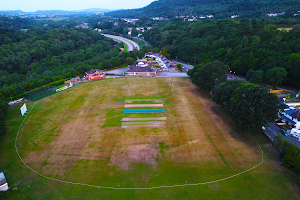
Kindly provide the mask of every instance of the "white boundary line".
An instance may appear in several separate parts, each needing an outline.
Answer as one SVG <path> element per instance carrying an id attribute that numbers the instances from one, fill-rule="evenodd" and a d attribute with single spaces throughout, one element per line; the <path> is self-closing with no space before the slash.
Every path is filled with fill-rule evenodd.
<path id="1" fill-rule="evenodd" d="M 87 186 L 91 187 L 107 189 L 122 190 L 149 190 L 153 189 L 170 188 L 178 187 L 193 186 L 203 185 L 207 184 L 214 183 L 230 179 L 252 170 L 264 163 L 263 162 L 264 158 L 263 157 L 263 151 L 256 138 L 253 136 L 260 149 L 262 153 L 262 161 L 258 164 L 251 168 L 231 176 L 213 181 L 195 183 L 193 184 L 184 184 L 165 186 L 161 186 L 145 188 L 128 188 L 114 187 L 100 186 L 88 184 L 83 183 L 66 181 L 49 177 L 42 174 L 36 171 L 27 165 L 23 160 L 20 155 L 18 151 L 17 144 L 19 133 L 25 121 L 30 113 L 33 109 L 36 104 L 33 105 L 33 106 L 22 122 L 17 132 L 17 135 L 15 141 L 15 149 L 18 156 L 22 163 L 29 169 L 36 174 L 44 178 L 55 181 L 69 184 Z"/>

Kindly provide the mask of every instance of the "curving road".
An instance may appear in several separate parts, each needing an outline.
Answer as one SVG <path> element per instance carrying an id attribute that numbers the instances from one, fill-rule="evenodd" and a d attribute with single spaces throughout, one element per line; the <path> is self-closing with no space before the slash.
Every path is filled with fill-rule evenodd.
<path id="1" fill-rule="evenodd" d="M 102 34 L 103 36 L 111 38 L 115 40 L 117 40 L 125 43 L 128 47 L 128 51 L 132 51 L 136 49 L 136 50 L 140 50 L 140 49 L 139 45 L 135 42 L 129 39 L 119 36 L 112 35 L 106 34 Z"/>

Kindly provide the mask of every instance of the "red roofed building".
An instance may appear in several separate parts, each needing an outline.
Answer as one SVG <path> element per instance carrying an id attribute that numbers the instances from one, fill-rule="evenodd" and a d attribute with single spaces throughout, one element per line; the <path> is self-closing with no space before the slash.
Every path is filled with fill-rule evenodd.
<path id="1" fill-rule="evenodd" d="M 85 72 L 86 79 L 88 79 L 90 81 L 94 80 L 103 79 L 105 78 L 104 72 L 101 70 L 97 69 L 93 69 L 87 72 Z"/>

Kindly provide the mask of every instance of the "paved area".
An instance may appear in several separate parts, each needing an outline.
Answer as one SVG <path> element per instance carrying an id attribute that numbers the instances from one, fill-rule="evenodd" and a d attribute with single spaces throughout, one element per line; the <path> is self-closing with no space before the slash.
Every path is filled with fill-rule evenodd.
<path id="1" fill-rule="evenodd" d="M 181 64 L 182 65 L 182 69 L 187 72 L 189 69 L 193 69 L 195 67 L 193 65 L 189 65 L 185 63 L 184 63 L 174 60 L 171 61 L 177 64 Z"/>
<path id="2" fill-rule="evenodd" d="M 158 72 L 157 76 L 155 77 L 189 77 L 186 72 Z M 123 68 L 117 69 L 105 71 L 105 73 L 120 75 L 121 75 L 126 71 L 128 70 L 128 67 Z"/>
<path id="3" fill-rule="evenodd" d="M 157 77 L 189 77 L 186 72 L 173 72 L 175 73 L 171 72 L 158 72 Z"/>
<path id="4" fill-rule="evenodd" d="M 118 75 L 122 75 L 124 72 L 128 70 L 128 67 L 124 67 L 126 68 L 122 68 L 111 70 L 105 71 L 105 73 L 114 74 Z"/>
<path id="5" fill-rule="evenodd" d="M 133 37 L 144 42 L 145 46 L 150 46 L 150 45 L 147 41 L 143 39 L 138 37 Z"/>
<path id="6" fill-rule="evenodd" d="M 103 36 L 111 38 L 115 40 L 117 40 L 125 43 L 128 47 L 128 51 L 132 51 L 136 49 L 136 50 L 140 50 L 140 49 L 139 45 L 135 42 L 129 39 L 119 36 L 112 35 L 106 34 L 102 34 Z"/>

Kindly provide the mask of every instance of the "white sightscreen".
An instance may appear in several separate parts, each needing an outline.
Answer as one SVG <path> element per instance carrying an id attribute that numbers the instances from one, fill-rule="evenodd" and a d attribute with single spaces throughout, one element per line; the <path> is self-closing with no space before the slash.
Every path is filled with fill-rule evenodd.
<path id="1" fill-rule="evenodd" d="M 24 116 L 24 115 L 27 111 L 26 103 L 25 102 L 23 106 L 22 106 L 20 110 L 21 110 L 21 115 Z"/>
<path id="2" fill-rule="evenodd" d="M 3 172 L 1 172 L 0 175 L 0 191 L 6 191 L 10 188 L 8 188 L 8 184 L 7 183 Z"/>

